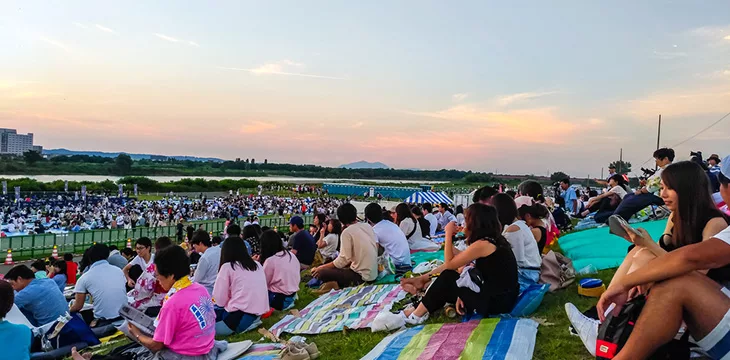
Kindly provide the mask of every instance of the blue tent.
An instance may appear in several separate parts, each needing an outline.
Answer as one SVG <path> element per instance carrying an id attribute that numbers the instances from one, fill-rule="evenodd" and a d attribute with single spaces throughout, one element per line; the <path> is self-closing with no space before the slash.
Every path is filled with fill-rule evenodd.
<path id="1" fill-rule="evenodd" d="M 404 200 L 405 203 L 419 204 L 426 203 L 436 204 L 439 203 L 453 204 L 453 200 L 448 197 L 444 192 L 435 192 L 429 191 L 427 192 L 416 192 Z"/>

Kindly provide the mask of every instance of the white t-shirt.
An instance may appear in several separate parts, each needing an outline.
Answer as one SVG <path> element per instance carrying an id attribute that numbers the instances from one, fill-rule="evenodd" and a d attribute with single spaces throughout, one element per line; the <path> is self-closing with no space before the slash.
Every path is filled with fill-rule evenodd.
<path id="1" fill-rule="evenodd" d="M 376 235 L 377 243 L 383 247 L 386 255 L 390 257 L 395 265 L 411 265 L 409 244 L 405 236 L 399 227 L 395 224 L 386 220 L 382 220 L 372 228 Z"/>
<path id="2" fill-rule="evenodd" d="M 541 258 L 536 240 L 530 229 L 523 220 L 519 220 L 511 224 L 519 227 L 519 230 L 515 232 L 503 232 L 503 235 L 511 245 L 519 268 L 535 268 L 539 269 L 541 266 Z M 505 226 L 505 230 L 510 226 Z"/>
<path id="3" fill-rule="evenodd" d="M 75 293 L 85 294 L 87 293 L 91 295 L 93 299 L 94 309 L 94 317 L 101 319 L 113 319 L 119 317 L 119 310 L 128 300 L 125 286 L 126 282 L 124 275 L 121 269 L 113 265 L 109 264 L 105 259 L 94 263 L 78 280 L 74 290 Z"/>
<path id="4" fill-rule="evenodd" d="M 729 226 L 723 230 L 719 233 L 713 236 L 713 237 L 721 240 L 725 242 L 729 245 L 730 245 L 730 226 Z"/>
<path id="5" fill-rule="evenodd" d="M 132 265 L 130 266 L 139 265 L 142 269 L 144 272 L 154 261 L 154 254 L 152 254 L 151 253 L 149 262 L 145 262 L 143 258 L 139 256 L 135 256 L 135 258 L 128 264 Z"/>
<path id="6" fill-rule="evenodd" d="M 326 243 L 325 247 L 319 249 L 319 250 L 323 257 L 328 258 L 334 258 L 337 251 L 338 239 L 338 234 L 329 234 L 322 240 Z"/>
<path id="7" fill-rule="evenodd" d="M 616 185 L 607 192 L 618 194 L 617 195 L 622 199 L 627 195 L 627 191 L 621 186 Z"/>
<path id="8" fill-rule="evenodd" d="M 425 219 L 429 222 L 430 228 L 430 235 L 431 237 L 435 236 L 438 224 L 438 221 L 435 215 L 434 215 L 430 213 L 424 216 Z"/>

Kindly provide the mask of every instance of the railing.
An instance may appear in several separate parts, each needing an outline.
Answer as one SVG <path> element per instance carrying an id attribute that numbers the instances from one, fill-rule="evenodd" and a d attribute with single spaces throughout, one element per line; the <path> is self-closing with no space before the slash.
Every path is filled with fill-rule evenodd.
<path id="1" fill-rule="evenodd" d="M 137 238 L 146 237 L 154 239 L 164 236 L 169 237 L 176 241 L 177 230 L 175 226 L 153 228 L 141 227 L 134 229 L 110 229 L 73 232 L 62 234 L 41 234 L 0 238 L 0 250 L 4 255 L 8 249 L 12 249 L 13 261 L 41 258 L 52 255 L 53 247 L 56 246 L 60 257 L 65 253 L 72 253 L 76 254 L 83 253 L 87 248 L 96 243 L 103 243 L 109 245 L 115 245 L 121 249 L 126 246 L 128 239 L 133 243 Z M 185 227 L 192 226 L 197 230 L 201 226 L 206 231 L 217 235 L 225 230 L 225 218 L 205 221 L 192 221 L 185 223 Z M 263 227 L 275 228 L 279 229 L 288 226 L 288 217 L 277 217 L 263 218 L 258 223 Z M 303 216 L 306 225 L 312 222 L 313 216 Z M 241 226 L 245 218 L 241 218 Z"/>

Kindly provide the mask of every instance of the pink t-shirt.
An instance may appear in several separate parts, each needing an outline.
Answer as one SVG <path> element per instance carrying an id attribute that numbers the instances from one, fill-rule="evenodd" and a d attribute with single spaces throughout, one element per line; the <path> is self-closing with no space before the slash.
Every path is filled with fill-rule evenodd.
<path id="1" fill-rule="evenodd" d="M 270 309 L 268 298 L 266 279 L 262 266 L 256 261 L 257 269 L 254 271 L 245 270 L 236 262 L 234 270 L 229 262 L 221 265 L 214 287 L 213 294 L 213 298 L 216 304 L 225 308 L 226 312 L 242 311 L 249 314 L 256 315 L 261 315 L 267 313 Z"/>
<path id="2" fill-rule="evenodd" d="M 297 258 L 292 254 L 282 251 L 266 259 L 263 266 L 267 284 L 269 291 L 286 295 L 291 295 L 295 293 L 299 290 L 300 276 L 300 264 Z"/>
<path id="3" fill-rule="evenodd" d="M 216 317 L 212 300 L 205 287 L 193 282 L 191 285 L 173 294 L 163 305 L 158 317 L 158 323 L 152 340 L 163 343 L 168 348 L 177 354 L 195 356 L 208 354 L 214 346 L 215 334 L 215 323 Z"/>

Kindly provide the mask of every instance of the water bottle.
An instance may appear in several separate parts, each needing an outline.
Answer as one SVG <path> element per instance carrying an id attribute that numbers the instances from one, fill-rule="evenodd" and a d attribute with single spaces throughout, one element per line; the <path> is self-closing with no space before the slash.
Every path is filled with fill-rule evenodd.
<path id="1" fill-rule="evenodd" d="M 594 265 L 590 264 L 582 268 L 577 272 L 578 274 L 579 275 L 583 276 L 585 275 L 596 274 L 598 271 Z"/>

